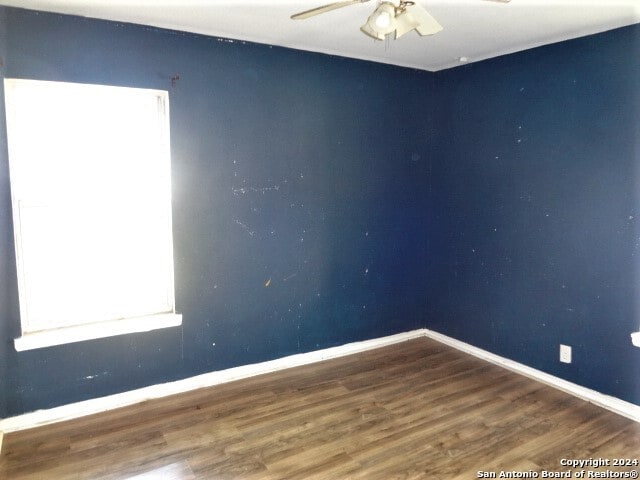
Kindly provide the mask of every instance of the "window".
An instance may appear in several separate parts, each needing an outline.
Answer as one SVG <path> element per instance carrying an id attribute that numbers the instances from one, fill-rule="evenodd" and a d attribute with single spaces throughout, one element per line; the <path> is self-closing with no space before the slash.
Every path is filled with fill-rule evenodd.
<path id="1" fill-rule="evenodd" d="M 16 341 L 16 349 L 20 350 L 135 331 L 141 331 L 180 324 L 182 318 L 175 314 L 171 217 L 171 195 L 168 92 L 164 91 L 95 85 L 13 79 L 5 79 L 5 91 L 10 171 L 22 334 Z"/>

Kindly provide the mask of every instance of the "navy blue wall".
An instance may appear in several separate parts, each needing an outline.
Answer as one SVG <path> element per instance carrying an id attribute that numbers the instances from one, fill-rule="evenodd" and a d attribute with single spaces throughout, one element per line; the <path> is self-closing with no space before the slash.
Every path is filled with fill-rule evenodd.
<path id="1" fill-rule="evenodd" d="M 4 416 L 6 409 L 6 400 L 15 389 L 9 370 L 7 350 L 11 330 L 8 319 L 17 313 L 10 307 L 16 295 L 15 262 L 11 251 L 13 244 L 13 235 L 11 213 L 11 200 L 10 196 L 8 170 L 6 164 L 6 151 L 7 153 L 5 116 L 3 113 L 0 117 L 0 417 Z M 0 8 L 0 75 L 4 75 L 6 59 L 7 33 L 6 11 Z M 0 107 L 4 113 L 4 83 L 0 81 Z"/>
<path id="2" fill-rule="evenodd" d="M 437 205 L 439 229 L 431 239 L 439 255 L 439 287 L 432 291 L 427 327 L 604 393 L 640 404 L 640 349 L 631 345 L 629 334 L 639 329 L 638 300 L 638 269 L 640 238 L 639 172 L 640 152 L 640 26 L 635 26 L 437 73 L 436 78 L 448 106 L 441 119 L 442 141 L 433 172 L 433 200 Z M 558 363 L 560 342 L 573 347 L 573 364 Z"/>
<path id="3" fill-rule="evenodd" d="M 4 120 L 0 124 L 0 417 L 104 395 L 220 369 L 419 328 L 427 327 L 599 391 L 639 404 L 640 350 L 631 346 L 628 333 L 637 330 L 638 157 L 640 149 L 639 26 L 528 51 L 435 74 L 277 48 L 81 18 L 0 8 L 0 71 L 3 76 L 167 89 L 170 93 L 174 202 L 174 231 L 177 304 L 184 317 L 183 327 L 16 353 L 12 339 L 20 333 Z M 558 343 L 574 346 L 574 363 L 567 366 L 558 362 Z"/>
<path id="4" fill-rule="evenodd" d="M 334 57 L 81 18 L 1 8 L 0 39 L 3 76 L 166 89 L 170 92 L 177 308 L 184 318 L 182 327 L 16 353 L 12 339 L 20 333 L 12 234 L 5 129 L 1 124 L 0 148 L 0 417 L 104 395 L 220 369 L 423 327 L 426 310 L 428 231 L 431 217 L 426 190 L 434 125 L 429 114 L 435 80 L 426 73 Z"/>

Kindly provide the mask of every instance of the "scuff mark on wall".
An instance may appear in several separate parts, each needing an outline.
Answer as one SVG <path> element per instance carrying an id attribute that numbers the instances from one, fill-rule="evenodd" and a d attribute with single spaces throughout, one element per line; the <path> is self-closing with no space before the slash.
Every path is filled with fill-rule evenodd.
<path id="1" fill-rule="evenodd" d="M 262 187 L 246 187 L 232 188 L 233 193 L 237 196 L 241 194 L 244 195 L 250 192 L 260 193 L 264 194 L 269 191 L 278 191 L 281 187 L 278 185 L 272 185 L 274 186 Z"/>
<path id="2" fill-rule="evenodd" d="M 234 223 L 235 223 L 241 227 L 244 230 L 251 236 L 255 236 L 255 231 L 251 230 L 247 225 L 241 222 L 237 219 L 234 219 Z"/>
<path id="3" fill-rule="evenodd" d="M 99 377 L 108 375 L 110 373 L 106 371 L 102 371 L 104 372 L 97 373 L 93 375 L 89 375 L 84 377 L 85 380 L 91 380 Z"/>

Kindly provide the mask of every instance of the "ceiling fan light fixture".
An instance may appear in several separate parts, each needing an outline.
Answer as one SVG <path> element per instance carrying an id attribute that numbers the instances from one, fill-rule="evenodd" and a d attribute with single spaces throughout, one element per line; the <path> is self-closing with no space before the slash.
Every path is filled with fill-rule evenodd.
<path id="1" fill-rule="evenodd" d="M 361 28 L 362 31 L 373 38 L 379 40 L 384 40 L 386 36 L 396 30 L 396 23 L 395 6 L 389 2 L 382 2 L 368 18 L 366 23 Z"/>
<path id="2" fill-rule="evenodd" d="M 399 38 L 403 35 L 415 29 L 421 25 L 419 23 L 409 12 L 405 11 L 396 16 L 395 20 L 397 26 L 395 39 Z"/>
<path id="3" fill-rule="evenodd" d="M 382 11 L 376 18 L 375 23 L 377 28 L 383 29 L 387 28 L 390 25 L 391 21 L 391 16 L 386 11 Z"/>
<path id="4" fill-rule="evenodd" d="M 383 40 L 385 39 L 385 35 L 379 33 L 370 27 L 368 23 L 361 27 L 362 32 L 376 40 Z"/>

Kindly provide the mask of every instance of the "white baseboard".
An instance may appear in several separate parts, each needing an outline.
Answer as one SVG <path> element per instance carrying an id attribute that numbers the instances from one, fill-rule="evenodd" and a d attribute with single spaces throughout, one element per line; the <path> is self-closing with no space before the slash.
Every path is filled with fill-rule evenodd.
<path id="1" fill-rule="evenodd" d="M 424 336 L 422 329 L 375 339 L 357 342 L 301 354 L 293 355 L 270 361 L 231 368 L 204 374 L 177 381 L 155 385 L 121 393 L 38 411 L 28 413 L 0 420 L 0 432 L 8 433 L 46 425 L 127 406 L 147 400 L 154 399 L 229 382 L 276 371 L 366 351 Z"/>
<path id="2" fill-rule="evenodd" d="M 424 335 L 435 340 L 469 354 L 543 383 L 604 408 L 640 423 L 640 406 L 593 390 L 562 379 L 525 365 L 497 355 L 434 331 L 424 329 Z"/>
<path id="3" fill-rule="evenodd" d="M 600 393 L 489 352 L 431 330 L 420 329 L 408 332 L 285 357 L 279 359 L 212 372 L 172 382 L 142 388 L 122 393 L 28 413 L 0 420 L 0 443 L 2 439 L 2 432 L 8 433 L 46 425 L 127 406 L 147 400 L 154 399 L 264 374 L 370 350 L 425 336 L 477 357 L 556 388 L 640 423 L 640 406 Z"/>

